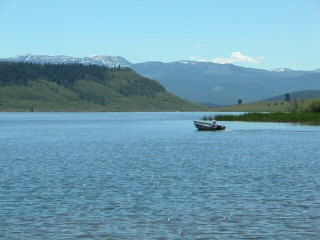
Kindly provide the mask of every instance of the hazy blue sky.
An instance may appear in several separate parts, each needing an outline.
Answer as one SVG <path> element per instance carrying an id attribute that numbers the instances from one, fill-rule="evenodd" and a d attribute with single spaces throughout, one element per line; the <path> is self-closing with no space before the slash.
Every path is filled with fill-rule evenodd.
<path id="1" fill-rule="evenodd" d="M 0 58 L 11 57 L 24 54 L 47 55 L 65 55 L 75 57 L 83 57 L 91 55 L 100 55 L 121 56 L 133 63 L 138 63 L 148 61 L 157 61 L 168 62 L 180 60 L 211 61 L 219 63 L 231 63 L 242 66 L 265 69 L 283 67 L 298 70 L 312 70 L 320 68 L 320 0 L 284 0 L 272 1 L 222 0 L 218 1 L 212 0 L 86 0 L 0 0 Z"/>

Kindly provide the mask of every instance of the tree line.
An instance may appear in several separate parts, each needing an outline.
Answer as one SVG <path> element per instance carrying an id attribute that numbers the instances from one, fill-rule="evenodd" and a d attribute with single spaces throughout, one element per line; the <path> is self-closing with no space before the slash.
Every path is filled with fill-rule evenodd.
<path id="1" fill-rule="evenodd" d="M 0 86 L 27 86 L 29 81 L 38 81 L 39 77 L 43 77 L 47 80 L 58 84 L 67 87 L 73 86 L 75 81 L 85 79 L 87 75 L 92 76 L 95 81 L 102 83 L 106 80 L 106 73 L 113 71 L 125 71 L 129 68 L 124 68 L 119 66 L 114 68 L 109 68 L 105 66 L 93 65 L 84 65 L 79 63 L 63 64 L 52 64 L 48 63 L 44 64 L 37 63 L 19 62 L 0 62 Z"/>
<path id="2" fill-rule="evenodd" d="M 136 95 L 151 97 L 155 98 L 156 93 L 159 92 L 165 92 L 165 88 L 160 84 L 156 81 L 144 78 L 142 78 L 132 81 L 128 80 L 126 85 L 121 84 L 118 88 L 118 93 L 128 97 Z"/>

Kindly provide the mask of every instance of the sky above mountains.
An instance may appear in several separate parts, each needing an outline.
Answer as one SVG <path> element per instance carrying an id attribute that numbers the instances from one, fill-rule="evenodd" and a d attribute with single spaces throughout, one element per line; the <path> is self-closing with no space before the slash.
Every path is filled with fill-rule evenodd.
<path id="1" fill-rule="evenodd" d="M 65 55 L 75 57 L 82 57 L 93 55 L 121 56 L 133 63 L 152 61 L 168 62 L 181 60 L 210 61 L 218 63 L 230 63 L 240 66 L 264 69 L 281 68 L 289 68 L 295 70 L 312 70 L 320 68 L 320 29 L 317 25 L 320 21 L 320 1 L 316 0 L 268 1 L 245 0 L 241 1 L 226 0 L 222 1 L 208 0 L 154 0 L 150 1 L 142 0 L 83 0 L 79 1 L 71 0 L 0 0 L 0 58 L 6 58 L 24 54 L 47 55 Z"/>

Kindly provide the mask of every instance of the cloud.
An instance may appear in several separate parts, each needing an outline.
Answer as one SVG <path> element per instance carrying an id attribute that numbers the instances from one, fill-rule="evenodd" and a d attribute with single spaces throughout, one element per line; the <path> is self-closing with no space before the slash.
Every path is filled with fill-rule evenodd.
<path id="1" fill-rule="evenodd" d="M 196 47 L 202 47 L 202 45 L 200 44 L 196 44 Z"/>
<path id="2" fill-rule="evenodd" d="M 212 62 L 217 63 L 224 64 L 228 63 L 232 63 L 231 60 L 232 59 L 222 58 L 216 58 L 212 60 Z"/>
<path id="3" fill-rule="evenodd" d="M 192 56 L 188 58 L 191 60 L 194 61 L 198 58 L 196 57 Z"/>
<path id="4" fill-rule="evenodd" d="M 204 59 L 200 59 L 199 62 L 208 62 L 208 60 Z"/>
<path id="5" fill-rule="evenodd" d="M 242 55 L 240 52 L 233 52 L 230 58 L 216 58 L 212 60 L 212 62 L 217 63 L 223 64 L 230 63 L 261 63 L 256 59 L 262 60 L 264 58 L 263 56 L 255 58 L 250 57 Z"/>

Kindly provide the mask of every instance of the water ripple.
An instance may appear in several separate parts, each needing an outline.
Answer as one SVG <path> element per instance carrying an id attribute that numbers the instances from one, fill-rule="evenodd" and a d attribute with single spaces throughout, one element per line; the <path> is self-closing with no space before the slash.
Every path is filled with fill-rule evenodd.
<path id="1" fill-rule="evenodd" d="M 6 239 L 72 239 L 76 238 L 121 239 L 238 239 L 316 239 L 320 234 L 320 190 L 319 129 L 314 126 L 303 128 L 288 124 L 255 124 L 247 129 L 249 125 L 241 122 L 228 124 L 229 131 L 215 133 L 194 131 L 192 123 L 184 119 L 183 114 L 169 113 L 130 113 L 130 122 L 124 124 L 118 119 L 124 115 L 116 113 L 103 114 L 49 113 L 30 115 L 8 113 L 1 117 L 0 158 L 0 233 Z M 185 118 L 190 115 L 197 113 L 185 113 Z M 10 118 L 16 119 L 11 123 Z"/>

